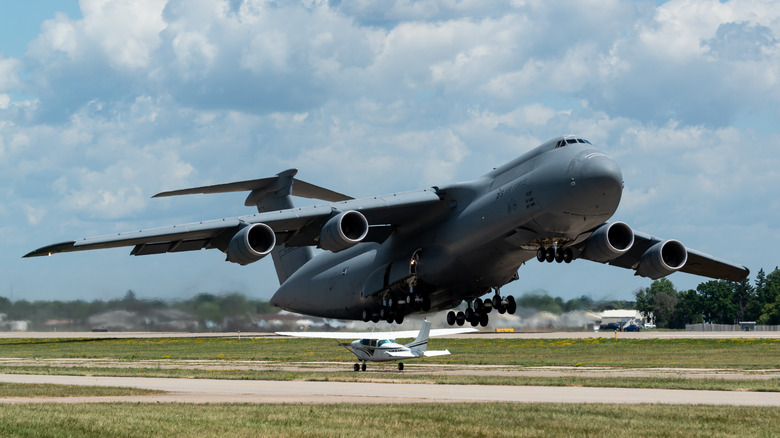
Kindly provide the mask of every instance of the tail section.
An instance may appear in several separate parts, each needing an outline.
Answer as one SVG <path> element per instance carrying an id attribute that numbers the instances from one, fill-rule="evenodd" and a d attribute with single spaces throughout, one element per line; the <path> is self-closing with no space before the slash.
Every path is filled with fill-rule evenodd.
<path id="1" fill-rule="evenodd" d="M 410 343 L 405 345 L 407 347 L 418 356 L 424 355 L 427 349 L 431 324 L 431 322 L 425 319 L 416 339 Z"/>
<path id="2" fill-rule="evenodd" d="M 259 212 L 289 209 L 294 207 L 292 196 L 297 196 L 334 202 L 349 200 L 354 198 L 294 178 L 297 173 L 297 169 L 290 169 L 279 173 L 273 177 L 172 191 L 160 193 L 153 197 L 161 197 L 194 194 L 204 194 L 251 191 L 245 202 L 246 206 L 256 206 Z M 280 284 L 284 283 L 294 272 L 314 257 L 314 248 L 306 246 L 287 247 L 284 243 L 276 246 L 271 253 Z"/>

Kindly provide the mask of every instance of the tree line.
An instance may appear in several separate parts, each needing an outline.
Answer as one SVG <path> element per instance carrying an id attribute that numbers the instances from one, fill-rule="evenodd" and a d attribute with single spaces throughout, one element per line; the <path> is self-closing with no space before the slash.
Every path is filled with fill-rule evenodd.
<path id="1" fill-rule="evenodd" d="M 658 327 L 675 328 L 684 328 L 686 324 L 708 323 L 719 324 L 735 324 L 741 321 L 753 321 L 759 324 L 776 325 L 780 324 L 780 271 L 777 267 L 767 276 L 762 267 L 752 284 L 748 278 L 739 282 L 712 280 L 699 284 L 695 290 L 678 291 L 667 277 L 656 280 L 648 287 L 635 291 L 636 309 L 646 314 L 652 312 Z"/>
<path id="2" fill-rule="evenodd" d="M 142 315 L 162 310 L 171 309 L 180 310 L 190 315 L 203 327 L 218 326 L 229 319 L 250 319 L 253 315 L 279 312 L 266 301 L 251 299 L 239 293 L 229 293 L 221 294 L 201 293 L 189 299 L 169 301 L 158 299 L 138 299 L 134 291 L 129 290 L 122 299 L 100 300 L 87 301 L 83 300 L 61 301 L 32 301 L 20 300 L 12 302 L 7 298 L 0 296 L 0 314 L 5 314 L 5 320 L 21 320 L 28 321 L 28 330 L 51 330 L 54 326 L 65 329 L 86 330 L 92 329 L 88 323 L 89 317 L 108 312 L 121 310 Z"/>

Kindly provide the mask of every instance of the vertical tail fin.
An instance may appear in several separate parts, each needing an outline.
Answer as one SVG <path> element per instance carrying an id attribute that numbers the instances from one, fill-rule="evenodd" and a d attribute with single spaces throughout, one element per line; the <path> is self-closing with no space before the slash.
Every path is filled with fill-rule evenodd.
<path id="1" fill-rule="evenodd" d="M 267 185 L 263 187 L 255 188 L 246 199 L 245 205 L 256 205 L 259 212 L 289 209 L 294 207 L 292 196 L 292 188 L 297 170 L 291 169 L 280 173 Z M 288 247 L 283 244 L 275 247 L 271 253 L 275 268 L 280 284 L 284 283 L 294 272 L 314 257 L 314 249 L 308 246 L 294 247 Z"/>
<path id="2" fill-rule="evenodd" d="M 288 169 L 272 177 L 206 186 L 163 192 L 152 197 L 158 197 L 177 196 L 182 195 L 223 193 L 243 191 L 251 191 L 245 201 L 245 206 L 256 206 L 259 212 L 289 209 L 294 207 L 292 199 L 292 195 L 308 198 L 336 202 L 354 199 L 348 196 L 294 178 L 297 173 L 297 169 Z M 283 244 L 275 247 L 271 252 L 280 284 L 284 283 L 294 272 L 314 257 L 314 249 L 310 247 L 287 247 Z"/>
<path id="3" fill-rule="evenodd" d="M 423 355 L 427 349 L 430 330 L 431 326 L 431 322 L 425 319 L 416 339 L 410 343 L 405 345 L 407 347 L 418 355 Z"/>

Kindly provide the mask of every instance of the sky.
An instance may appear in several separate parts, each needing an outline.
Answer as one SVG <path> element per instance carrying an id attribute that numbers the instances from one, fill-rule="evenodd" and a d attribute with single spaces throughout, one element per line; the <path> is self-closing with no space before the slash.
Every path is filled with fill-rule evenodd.
<path id="1" fill-rule="evenodd" d="M 135 257 L 125 248 L 21 259 L 28 251 L 53 243 L 120 232 L 249 214 L 243 193 L 150 199 L 160 191 L 270 176 L 289 168 L 298 168 L 298 178 L 356 197 L 397 192 L 474 179 L 555 136 L 569 133 L 582 135 L 619 162 L 625 182 L 624 198 L 614 218 L 655 236 L 678 239 L 687 246 L 749 267 L 752 279 L 761 267 L 770 272 L 780 261 L 775 252 L 780 236 L 780 10 L 773 1 L 739 0 L 608 1 L 482 0 L 381 1 L 155 0 L 68 0 L 25 2 L 0 0 L 0 243 L 0 295 L 15 300 L 118 299 L 132 288 L 139 298 L 183 299 L 199 293 L 239 292 L 267 300 L 279 285 L 270 258 L 244 267 L 226 262 L 218 250 Z M 568 265 L 527 263 L 502 293 L 517 295 L 542 289 L 563 298 L 632 299 L 634 291 L 652 283 L 630 271 L 581 260 Z M 677 272 L 668 278 L 681 290 L 695 288 L 703 278 Z"/>

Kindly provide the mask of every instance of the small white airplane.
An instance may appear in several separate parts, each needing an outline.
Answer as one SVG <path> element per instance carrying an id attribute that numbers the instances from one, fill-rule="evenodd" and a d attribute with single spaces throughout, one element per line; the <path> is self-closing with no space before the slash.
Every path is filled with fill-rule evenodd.
<path id="1" fill-rule="evenodd" d="M 366 371 L 366 363 L 370 361 L 376 362 L 395 361 L 418 358 L 422 356 L 431 357 L 451 354 L 448 350 L 427 350 L 428 341 L 429 337 L 475 332 L 476 328 L 431 329 L 431 322 L 426 319 L 419 331 L 371 332 L 276 332 L 276 334 L 284 336 L 335 339 L 343 339 L 353 337 L 362 338 L 349 343 L 338 343 L 354 354 L 362 364 L 356 363 L 353 371 Z M 405 345 L 398 344 L 395 338 L 409 338 L 416 336 L 415 340 Z M 398 362 L 399 371 L 403 370 L 404 366 L 403 362 Z"/>

